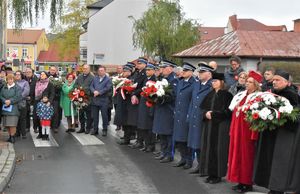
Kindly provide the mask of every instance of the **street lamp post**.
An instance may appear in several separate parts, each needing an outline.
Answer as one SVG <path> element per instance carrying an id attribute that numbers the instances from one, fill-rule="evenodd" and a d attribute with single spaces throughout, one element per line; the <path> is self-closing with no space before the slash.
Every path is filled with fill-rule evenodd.
<path id="1" fill-rule="evenodd" d="M 0 10 L 0 60 L 6 60 L 6 40 L 7 20 L 7 0 L 2 0 L 2 6 Z"/>

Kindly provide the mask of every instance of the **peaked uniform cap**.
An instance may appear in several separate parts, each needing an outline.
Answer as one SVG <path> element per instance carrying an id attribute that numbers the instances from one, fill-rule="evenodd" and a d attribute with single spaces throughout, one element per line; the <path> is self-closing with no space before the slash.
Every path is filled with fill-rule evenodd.
<path id="1" fill-rule="evenodd" d="M 169 66 L 175 68 L 173 67 L 177 67 L 177 64 L 171 61 L 167 60 L 162 60 L 160 63 L 160 67 L 168 67 Z"/>
<path id="2" fill-rule="evenodd" d="M 148 61 L 147 59 L 143 57 L 139 57 L 138 59 L 138 63 L 142 63 L 147 65 Z"/>
<path id="3" fill-rule="evenodd" d="M 185 62 L 183 64 L 183 70 L 187 70 L 194 71 L 196 70 L 196 67 L 193 65 L 189 63 Z"/>

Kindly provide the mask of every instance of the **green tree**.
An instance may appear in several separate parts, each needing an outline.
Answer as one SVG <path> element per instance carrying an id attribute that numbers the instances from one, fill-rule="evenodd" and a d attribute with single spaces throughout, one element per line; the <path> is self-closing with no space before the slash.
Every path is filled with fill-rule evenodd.
<path id="1" fill-rule="evenodd" d="M 57 34 L 53 41 L 54 42 L 59 45 L 59 50 L 61 58 L 62 57 L 67 54 L 71 52 L 74 52 L 74 50 L 78 50 L 79 46 L 79 38 L 80 34 L 84 32 L 84 29 L 82 27 L 83 24 L 88 21 L 88 10 L 86 7 L 96 1 L 94 0 L 71 0 L 66 7 L 68 8 L 63 12 L 67 14 L 65 14 L 61 16 L 59 21 L 59 25 L 56 25 L 53 29 L 54 33 L 58 33 Z"/>
<path id="2" fill-rule="evenodd" d="M 178 52 L 187 48 L 193 45 L 197 42 L 199 38 L 198 25 L 196 21 L 189 19 L 185 19 L 181 8 L 178 1 L 172 2 L 164 0 L 159 1 L 155 1 L 151 6 L 148 11 L 145 12 L 141 19 L 137 20 L 134 20 L 134 29 L 133 40 L 135 48 L 141 48 L 144 53 L 149 56 L 153 56 L 157 55 L 161 57 L 170 59 L 174 53 Z"/>
<path id="3" fill-rule="evenodd" d="M 7 9 L 9 13 L 9 17 L 11 22 L 16 28 L 21 28 L 23 24 L 28 22 L 32 24 L 35 20 L 37 22 L 40 15 L 44 16 L 45 10 L 48 8 L 50 3 L 50 11 L 51 25 L 54 26 L 56 22 L 57 18 L 57 17 L 61 15 L 63 9 L 63 5 L 66 0 L 0 0 L 0 9 Z M 1 7 L 7 4 L 7 8 Z M 7 3 L 2 3 L 5 1 Z"/>

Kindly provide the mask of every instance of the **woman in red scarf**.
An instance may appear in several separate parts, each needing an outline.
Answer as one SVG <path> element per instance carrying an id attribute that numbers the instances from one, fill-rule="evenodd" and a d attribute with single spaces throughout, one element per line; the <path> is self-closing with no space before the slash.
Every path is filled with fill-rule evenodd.
<path id="1" fill-rule="evenodd" d="M 227 179 L 231 182 L 235 182 L 239 184 L 231 188 L 239 193 L 251 191 L 253 183 L 252 181 L 253 171 L 254 158 L 255 154 L 255 143 L 258 138 L 258 134 L 250 130 L 249 125 L 245 120 L 245 115 L 243 109 L 250 99 L 260 91 L 260 84 L 263 78 L 260 74 L 250 70 L 246 84 L 246 91 L 241 92 L 235 95 L 230 105 L 229 109 L 233 110 L 231 123 L 230 130 L 230 142 L 228 162 L 228 175 Z"/>

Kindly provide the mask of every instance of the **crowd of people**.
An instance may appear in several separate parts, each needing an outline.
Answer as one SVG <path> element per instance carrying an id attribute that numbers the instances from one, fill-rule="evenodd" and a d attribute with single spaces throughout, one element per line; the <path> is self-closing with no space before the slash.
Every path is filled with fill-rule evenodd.
<path id="1" fill-rule="evenodd" d="M 241 109 L 257 91 L 270 91 L 289 100 L 293 107 L 299 107 L 299 100 L 298 89 L 292 84 L 290 74 L 284 70 L 268 68 L 263 74 L 257 71 L 244 71 L 241 65 L 241 58 L 234 56 L 229 60 L 230 68 L 224 73 L 220 73 L 216 62 L 212 61 L 208 64 L 200 61 L 197 67 L 185 61 L 180 69 L 173 61 L 163 60 L 157 65 L 140 56 L 137 63 L 130 62 L 117 68 L 117 72 L 114 76 L 131 80 L 136 86 L 133 91 L 124 93 L 118 90 L 113 93 L 113 87 L 112 78 L 108 75 L 104 66 L 99 66 L 96 73 L 92 73 L 89 65 L 83 65 L 81 74 L 69 73 L 61 85 L 52 82 L 53 78 L 60 79 L 56 66 L 51 66 L 48 72 L 42 71 L 39 78 L 34 75 L 34 71 L 30 68 L 26 68 L 25 72 L 19 71 L 13 72 L 11 68 L 5 67 L 1 69 L 0 78 L 0 90 L 2 126 L 8 130 L 9 136 L 8 142 L 14 143 L 17 137 L 25 138 L 31 124 L 30 117 L 32 112 L 34 133 L 39 133 L 38 138 L 49 140 L 50 131 L 57 133 L 63 116 L 67 118 L 67 132 L 72 132 L 98 135 L 99 129 L 99 111 L 101 111 L 102 123 L 102 137 L 107 136 L 107 129 L 112 118 L 111 109 L 115 109 L 114 123 L 117 131 L 123 130 L 125 135 L 116 141 L 121 145 L 127 145 L 134 149 L 138 149 L 147 153 L 152 152 L 160 163 L 168 163 L 173 161 L 175 152 L 178 151 L 181 159 L 172 166 L 189 169 L 190 173 L 206 177 L 205 182 L 209 184 L 218 184 L 225 175 L 228 181 L 238 183 L 231 188 L 240 193 L 251 191 L 254 184 L 267 188 L 270 194 L 283 193 L 287 191 L 300 192 L 300 139 L 300 135 L 298 122 L 290 122 L 272 131 L 257 132 L 250 130 L 250 126 L 245 119 L 245 114 Z M 140 94 L 148 81 L 156 81 L 166 79 L 172 91 L 156 101 L 153 106 L 147 105 L 147 98 Z M 71 90 L 81 87 L 89 98 L 89 103 L 78 111 L 73 105 L 69 95 Z M 193 168 L 194 159 L 198 166 Z M 155 146 L 158 141 L 161 146 Z"/>
<path id="2" fill-rule="evenodd" d="M 245 71 L 241 65 L 241 58 L 234 56 L 229 60 L 230 68 L 224 73 L 219 73 L 217 63 L 213 61 L 209 63 L 199 62 L 198 67 L 185 62 L 179 69 L 174 62 L 163 60 L 158 64 L 154 64 L 144 58 L 139 58 L 138 64 L 127 63 L 117 75 L 131 80 L 138 85 L 133 92 L 126 94 L 126 99 L 119 91 L 114 98 L 116 110 L 114 124 L 124 131 L 124 136 L 117 141 L 121 145 L 128 145 L 134 149 L 139 149 L 144 152 L 153 152 L 160 163 L 168 163 L 173 161 L 175 152 L 178 151 L 181 159 L 172 166 L 188 169 L 191 174 L 196 174 L 205 177 L 205 182 L 209 184 L 218 184 L 224 176 L 229 182 L 238 183 L 231 188 L 240 193 L 252 191 L 254 184 L 269 189 L 269 194 L 278 194 L 286 192 L 300 192 L 299 167 L 300 161 L 299 154 L 299 129 L 298 121 L 288 123 L 275 130 L 259 132 L 251 130 L 245 114 L 241 109 L 257 92 L 268 91 L 288 99 L 294 108 L 299 107 L 299 100 L 298 89 L 292 84 L 290 73 L 280 69 L 267 68 L 263 74 L 257 71 Z M 153 106 L 147 106 L 147 98 L 140 94 L 148 81 L 156 81 L 166 79 L 172 88 L 172 92 L 158 99 Z M 198 165 L 193 168 L 194 159 Z M 136 142 L 132 144 L 132 138 L 136 138 Z M 159 142 L 160 146 L 155 146 L 155 142 Z"/>

